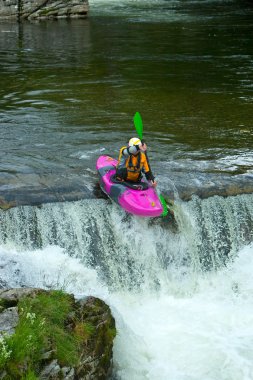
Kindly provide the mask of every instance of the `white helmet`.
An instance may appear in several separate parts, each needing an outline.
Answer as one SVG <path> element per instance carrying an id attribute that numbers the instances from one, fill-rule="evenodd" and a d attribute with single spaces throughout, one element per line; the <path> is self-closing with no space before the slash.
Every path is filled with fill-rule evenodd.
<path id="1" fill-rule="evenodd" d="M 141 145 L 141 140 L 138 138 L 134 137 L 130 139 L 128 145 L 130 146 Z"/>

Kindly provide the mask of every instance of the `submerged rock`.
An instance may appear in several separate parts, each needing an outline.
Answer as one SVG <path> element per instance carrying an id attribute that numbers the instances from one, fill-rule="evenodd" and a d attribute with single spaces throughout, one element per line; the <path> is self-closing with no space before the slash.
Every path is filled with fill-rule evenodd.
<path id="1" fill-rule="evenodd" d="M 40 19 L 63 18 L 83 18 L 87 17 L 88 9 L 88 0 L 0 0 L 0 18 L 11 19 Z"/>
<path id="2" fill-rule="evenodd" d="M 0 292 L 0 345 L 5 356 L 1 357 L 0 379 L 10 379 L 15 372 L 15 378 L 22 378 L 32 371 L 37 378 L 42 379 L 66 380 L 83 379 L 106 379 L 111 370 L 113 341 L 116 332 L 114 319 L 109 308 L 102 300 L 92 297 L 76 301 L 72 295 L 57 291 L 47 291 L 40 289 L 23 288 L 19 289 L 5 289 Z M 23 350 L 28 350 L 24 356 L 15 357 L 15 345 L 19 343 L 22 339 L 27 346 L 21 346 Z M 58 306 L 54 303 L 59 301 L 59 309 L 64 308 L 58 313 Z M 68 340 L 74 340 L 70 346 Z M 43 345 L 36 348 L 36 343 Z M 32 336 L 34 327 L 34 332 L 36 339 Z M 12 343 L 8 342 L 11 335 Z M 62 311 L 65 316 L 62 321 Z M 14 358 L 10 353 L 14 351 Z M 44 300 L 52 298 L 49 302 Z M 34 346 L 29 348 L 29 343 Z M 55 333 L 49 335 L 50 331 Z M 71 347 L 75 352 L 71 352 Z M 27 309 L 28 304 L 31 308 Z M 38 326 L 41 331 L 38 332 Z M 15 334 L 17 334 L 15 343 Z"/>
<path id="3" fill-rule="evenodd" d="M 27 175 L 17 175 L 7 179 L 0 176 L 0 209 L 6 210 L 13 207 L 24 205 L 36 206 L 46 203 L 50 203 L 70 201 L 75 201 L 90 198 L 95 198 L 95 197 L 85 184 L 83 180 L 80 176 L 69 175 L 58 177 L 54 175 L 46 174 L 48 175 L 25 174 Z"/>
<path id="4" fill-rule="evenodd" d="M 164 189 L 164 193 L 171 199 L 175 199 L 179 198 L 182 200 L 187 201 L 191 200 L 193 196 L 197 196 L 202 199 L 208 198 L 216 195 L 226 197 L 253 193 L 253 174 L 228 175 L 221 173 L 213 174 L 215 173 L 186 173 L 177 173 L 173 172 L 168 175 L 170 182 L 174 184 L 167 189 Z"/>
<path id="5" fill-rule="evenodd" d="M 86 199 L 107 198 L 99 187 L 98 180 L 92 178 L 88 186 L 81 175 L 75 175 L 71 173 L 65 176 L 58 177 L 54 175 L 38 175 L 34 174 L 18 175 L 7 182 L 5 178 L 0 176 L 0 209 L 6 210 L 13 207 L 25 205 L 37 206 L 48 203 L 75 201 Z M 171 172 L 158 179 L 159 191 L 169 200 L 180 199 L 184 201 L 189 201 L 193 196 L 197 196 L 202 199 L 208 198 L 217 195 L 225 197 L 253 193 L 253 174 L 229 175 L 219 173 L 215 174 L 211 173 L 191 173 Z"/>

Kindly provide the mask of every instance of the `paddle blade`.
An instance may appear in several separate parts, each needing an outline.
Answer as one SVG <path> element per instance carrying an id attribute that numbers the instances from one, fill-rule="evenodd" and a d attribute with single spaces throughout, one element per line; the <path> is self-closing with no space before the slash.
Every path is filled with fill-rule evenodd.
<path id="1" fill-rule="evenodd" d="M 134 123 L 136 131 L 140 139 L 142 140 L 143 136 L 143 125 L 141 116 L 139 112 L 136 112 L 134 116 Z"/>
<path id="2" fill-rule="evenodd" d="M 159 197 L 161 204 L 163 208 L 163 211 L 161 215 L 162 216 L 164 217 L 167 216 L 169 210 L 168 209 L 167 203 L 166 202 L 163 196 L 161 195 L 159 195 Z"/>

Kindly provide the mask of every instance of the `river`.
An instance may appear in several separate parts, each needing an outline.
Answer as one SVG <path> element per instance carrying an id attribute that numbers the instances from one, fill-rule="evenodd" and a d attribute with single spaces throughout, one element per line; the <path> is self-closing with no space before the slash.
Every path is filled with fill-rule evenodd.
<path id="1" fill-rule="evenodd" d="M 17 188 L 27 175 L 34 175 L 77 176 L 92 187 L 95 178 L 94 161 L 101 151 L 117 156 L 119 148 L 134 134 L 133 115 L 137 110 L 142 114 L 144 126 L 144 136 L 150 145 L 150 154 L 156 175 L 162 177 L 161 164 L 166 172 L 181 172 L 183 176 L 194 170 L 199 172 L 252 173 L 252 157 L 253 81 L 252 8 L 243 1 L 150 1 L 148 7 L 145 1 L 99 1 L 90 1 L 90 16 L 88 20 L 15 24 L 0 22 L 0 94 L 1 144 L 4 157 L 0 165 L 0 184 L 4 183 L 7 178 Z"/>
<path id="2" fill-rule="evenodd" d="M 114 348 L 114 378 L 118 380 L 240 380 L 253 379 L 253 283 L 252 279 L 253 261 L 253 194 L 224 198 L 217 196 L 202 200 L 194 196 L 189 202 L 182 202 L 177 192 L 180 183 L 194 177 L 226 175 L 252 180 L 253 60 L 253 7 L 248 1 L 191 1 L 153 0 L 147 5 L 145 0 L 90 0 L 90 17 L 86 20 L 13 23 L 0 22 L 0 108 L 1 134 L 0 193 L 17 192 L 22 188 L 28 195 L 34 185 L 42 187 L 50 182 L 63 187 L 66 181 L 84 184 L 94 195 L 97 179 L 95 169 L 96 158 L 104 152 L 117 156 L 119 147 L 134 134 L 132 119 L 136 110 L 141 113 L 144 124 L 144 135 L 150 149 L 150 159 L 161 191 L 171 190 L 175 196 L 175 221 L 141 219 L 127 215 L 117 206 L 104 199 L 93 197 L 79 201 L 44 204 L 40 207 L 22 206 L 0 213 L 0 285 L 5 286 L 40 286 L 46 288 L 63 288 L 79 297 L 90 294 L 101 297 L 109 304 L 115 317 L 118 331 Z"/>

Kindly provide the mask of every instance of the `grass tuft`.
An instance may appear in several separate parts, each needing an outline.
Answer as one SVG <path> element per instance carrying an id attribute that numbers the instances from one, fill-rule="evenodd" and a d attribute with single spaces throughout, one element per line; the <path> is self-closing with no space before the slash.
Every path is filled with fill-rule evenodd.
<path id="1" fill-rule="evenodd" d="M 5 369 L 11 379 L 24 379 L 31 380 L 36 379 L 35 368 L 42 357 L 42 354 L 49 350 L 53 349 L 55 353 L 55 358 L 58 359 L 59 363 L 66 366 L 73 366 L 78 362 L 79 354 L 79 347 L 80 339 L 77 335 L 67 331 L 64 324 L 67 316 L 73 307 L 73 301 L 71 297 L 61 291 L 52 291 L 49 293 L 42 293 L 33 298 L 28 297 L 21 300 L 18 305 L 19 309 L 19 322 L 15 330 L 15 334 L 9 337 L 4 337 L 0 342 L 1 347 L 0 360 L 0 370 Z"/>

